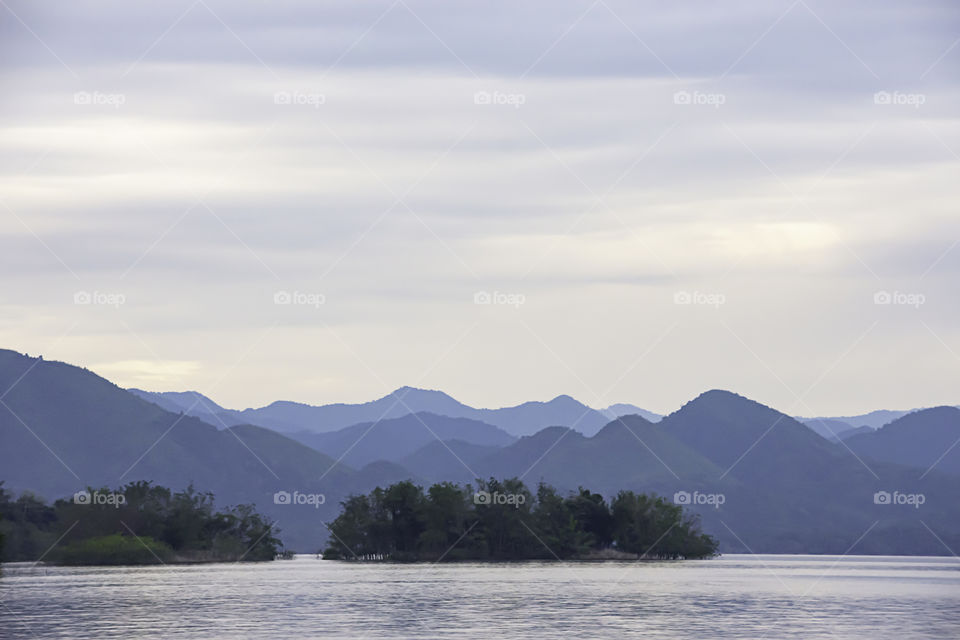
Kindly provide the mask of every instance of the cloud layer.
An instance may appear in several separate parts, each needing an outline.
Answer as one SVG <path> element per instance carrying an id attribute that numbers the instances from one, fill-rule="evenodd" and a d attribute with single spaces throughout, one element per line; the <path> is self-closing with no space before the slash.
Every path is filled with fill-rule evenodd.
<path id="1" fill-rule="evenodd" d="M 314 403 L 365 400 L 404 384 L 439 387 L 472 404 L 494 406 L 568 393 L 596 406 L 624 400 L 666 412 L 705 388 L 726 387 L 801 415 L 958 402 L 953 386 L 960 360 L 956 286 L 960 262 L 956 175 L 960 145 L 957 112 L 960 9 L 951 3 L 617 3 L 288 2 L 252 5 L 196 0 L 148 8 L 117 2 L 78 2 L 62 7 L 5 0 L 0 31 L 4 96 L 0 105 L 0 242 L 5 286 L 0 299 L 0 341 L 5 346 L 87 365 L 123 385 L 204 391 L 227 406 L 244 407 L 282 398 Z"/>

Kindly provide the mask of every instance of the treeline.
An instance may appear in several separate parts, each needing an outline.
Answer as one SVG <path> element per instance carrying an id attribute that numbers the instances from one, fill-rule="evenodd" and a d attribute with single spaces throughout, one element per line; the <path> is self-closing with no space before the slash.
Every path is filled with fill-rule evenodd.
<path id="1" fill-rule="evenodd" d="M 432 485 L 427 491 L 407 480 L 341 502 L 342 512 L 330 526 L 330 545 L 324 552 L 325 559 L 416 561 L 570 559 L 617 557 L 668 559 L 709 557 L 716 554 L 717 544 L 713 538 L 700 532 L 698 520 L 683 513 L 682 508 L 657 497 L 623 490 L 608 504 L 602 495 L 585 490 L 563 497 L 553 487 L 540 483 L 534 496 L 519 479 L 479 481 L 476 489 L 447 482 Z"/>
<path id="2" fill-rule="evenodd" d="M 237 561 L 272 560 L 278 554 L 280 543 L 270 522 L 246 504 L 223 510 L 214 509 L 214 494 L 198 492 L 191 488 L 178 492 L 143 481 L 128 484 L 118 490 L 90 488 L 50 505 L 27 492 L 15 498 L 0 485 L 0 536 L 3 542 L 0 557 L 4 561 L 38 561 L 69 565 L 132 564 L 155 564 L 173 562 Z"/>

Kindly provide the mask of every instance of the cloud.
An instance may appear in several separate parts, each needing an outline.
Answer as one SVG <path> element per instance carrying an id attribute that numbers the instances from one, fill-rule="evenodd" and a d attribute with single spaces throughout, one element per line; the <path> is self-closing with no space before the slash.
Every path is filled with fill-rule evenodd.
<path id="1" fill-rule="evenodd" d="M 196 373 L 200 368 L 200 363 L 193 361 L 126 360 L 113 362 L 94 363 L 90 368 L 97 373 L 108 378 L 120 378 L 126 381 L 132 386 L 143 385 L 149 387 L 162 386 L 166 388 L 175 387 L 183 378 Z"/>
<path id="2" fill-rule="evenodd" d="M 952 3 L 886 4 L 809 2 L 557 5 L 553 3 L 276 3 L 254 6 L 204 0 L 156 6 L 78 2 L 51 12 L 36 3 L 9 2 L 15 16 L 0 25 L 4 94 L 0 107 L 0 247 L 6 276 L 0 337 L 9 345 L 82 363 L 99 362 L 120 384 L 203 388 L 226 374 L 219 397 L 233 404 L 288 398 L 314 402 L 367 399 L 417 379 L 472 325 L 479 327 L 429 373 L 431 384 L 488 406 L 569 392 L 591 401 L 673 324 L 675 333 L 613 390 L 616 398 L 668 411 L 707 386 L 734 388 L 783 404 L 796 400 L 723 326 L 733 328 L 787 382 L 803 389 L 876 320 L 885 343 L 846 356 L 850 369 L 815 390 L 816 414 L 872 409 L 877 397 L 863 381 L 891 375 L 879 354 L 914 350 L 927 368 L 900 366 L 888 399 L 908 407 L 948 400 L 928 364 L 960 350 L 947 303 L 958 261 L 955 182 L 958 142 L 955 30 L 959 11 Z M 879 287 L 928 291 L 932 303 L 910 317 L 862 303 Z M 478 309 L 470 300 L 477 289 L 522 293 L 529 302 L 521 310 Z M 672 304 L 675 291 L 723 292 L 729 302 L 717 313 Z M 118 309 L 73 305 L 78 290 L 124 293 L 128 302 Z M 274 305 L 277 290 L 324 294 L 322 308 Z M 152 368 L 156 355 L 181 366 Z"/>

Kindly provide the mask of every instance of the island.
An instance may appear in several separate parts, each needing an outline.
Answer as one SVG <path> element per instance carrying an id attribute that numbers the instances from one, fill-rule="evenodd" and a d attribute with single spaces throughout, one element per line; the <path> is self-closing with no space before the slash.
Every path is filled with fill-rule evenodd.
<path id="1" fill-rule="evenodd" d="M 339 516 L 329 526 L 330 542 L 323 554 L 324 559 L 355 561 L 432 562 L 477 561 L 649 559 L 655 560 L 708 558 L 717 554 L 717 540 L 700 531 L 698 518 L 684 513 L 682 507 L 658 496 L 621 491 L 608 503 L 602 495 L 583 488 L 564 497 L 548 484 L 540 483 L 535 495 L 517 478 L 477 482 L 476 488 L 443 481 L 425 490 L 408 480 L 343 500 Z"/>
<path id="2" fill-rule="evenodd" d="M 272 560 L 283 553 L 274 524 L 248 504 L 220 510 L 215 509 L 213 493 L 195 491 L 192 486 L 178 492 L 144 481 L 130 483 L 117 490 L 89 487 L 51 505 L 27 492 L 15 498 L 0 485 L 0 541 L 5 561 L 40 561 L 62 565 L 128 565 Z"/>

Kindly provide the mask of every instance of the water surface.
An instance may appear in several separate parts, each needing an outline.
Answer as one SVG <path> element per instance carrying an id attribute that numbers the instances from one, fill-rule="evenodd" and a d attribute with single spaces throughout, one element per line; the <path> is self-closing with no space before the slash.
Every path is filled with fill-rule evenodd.
<path id="1" fill-rule="evenodd" d="M 951 557 L 937 558 L 726 555 L 713 560 L 657 563 L 558 563 L 421 565 L 373 564 L 359 565 L 317 560 L 310 555 L 272 563 L 145 567 L 75 568 L 5 564 L 0 582 L 0 638 L 495 638 L 502 640 L 541 638 L 960 638 L 960 560 Z"/>

